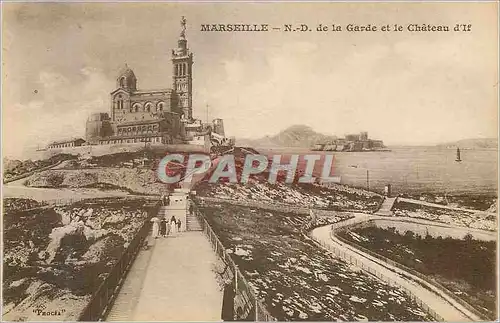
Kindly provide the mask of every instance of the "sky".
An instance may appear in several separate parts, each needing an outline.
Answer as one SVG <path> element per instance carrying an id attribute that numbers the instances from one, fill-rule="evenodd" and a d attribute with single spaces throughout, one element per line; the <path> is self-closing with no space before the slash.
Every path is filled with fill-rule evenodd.
<path id="1" fill-rule="evenodd" d="M 372 138 L 383 140 L 385 144 L 433 144 L 468 138 L 497 137 L 498 75 L 497 57 L 498 53 L 497 3 L 465 3 L 213 3 L 3 3 L 2 36 L 2 110 L 3 152 L 5 156 L 19 157 L 25 152 L 54 140 L 84 136 L 86 119 L 92 112 L 110 112 L 110 94 L 116 87 L 116 76 L 125 63 L 134 70 L 141 90 L 171 88 L 171 49 L 176 46 L 180 30 L 180 16 L 186 16 L 188 45 L 194 54 L 193 99 L 193 116 L 206 120 L 207 104 L 210 118 L 223 118 L 227 135 L 239 138 L 255 138 L 275 134 L 291 125 L 304 124 L 319 132 L 338 136 L 367 130 Z M 200 24 L 263 23 L 278 27 L 288 24 L 306 24 L 315 29 L 318 24 L 343 26 L 343 32 L 290 32 L 278 31 L 247 33 L 202 32 Z M 471 32 L 346 32 L 346 24 L 366 25 L 425 24 L 454 26 L 458 23 L 472 25 Z"/>

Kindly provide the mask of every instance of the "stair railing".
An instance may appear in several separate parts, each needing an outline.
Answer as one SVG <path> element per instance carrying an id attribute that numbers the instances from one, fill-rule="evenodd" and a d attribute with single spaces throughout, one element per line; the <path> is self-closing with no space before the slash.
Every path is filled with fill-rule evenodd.
<path id="1" fill-rule="evenodd" d="M 94 293 L 91 299 L 85 308 L 81 313 L 78 320 L 81 321 L 99 321 L 104 319 L 109 312 L 132 265 L 137 255 L 143 246 L 145 240 L 149 234 L 151 226 L 150 219 L 158 213 L 159 207 L 159 202 L 148 211 L 148 215 L 142 226 L 124 251 L 118 261 L 107 276 Z"/>
<path id="2" fill-rule="evenodd" d="M 236 320 L 268 321 L 277 321 L 267 310 L 260 300 L 251 284 L 247 281 L 214 231 L 202 213 L 200 212 L 197 204 L 193 202 L 193 212 L 199 220 L 204 233 L 210 241 L 213 249 L 217 255 L 224 263 L 228 264 L 232 273 L 233 273 L 236 292 L 235 303 L 235 307 L 242 309 L 241 317 Z"/>

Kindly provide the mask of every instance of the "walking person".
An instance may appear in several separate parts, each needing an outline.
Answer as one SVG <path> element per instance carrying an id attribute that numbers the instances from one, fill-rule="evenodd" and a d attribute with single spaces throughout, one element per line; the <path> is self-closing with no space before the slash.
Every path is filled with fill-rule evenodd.
<path id="1" fill-rule="evenodd" d="M 176 232 L 177 222 L 175 216 L 172 216 L 170 222 L 171 226 L 171 230 L 172 234 L 175 234 Z"/>
<path id="2" fill-rule="evenodd" d="M 177 221 L 177 232 L 181 232 L 181 221 L 179 218 Z"/>
<path id="3" fill-rule="evenodd" d="M 151 220 L 152 223 L 153 221 L 152 232 L 152 236 L 155 240 L 159 235 L 159 225 L 160 219 L 156 218 L 158 217 L 153 217 Z"/>
<path id="4" fill-rule="evenodd" d="M 171 231 L 171 227 L 170 222 L 165 219 L 166 227 L 166 236 L 168 237 L 170 235 Z"/>
<path id="5" fill-rule="evenodd" d="M 161 222 L 160 220 L 159 227 L 160 235 L 163 237 L 167 236 L 166 235 L 166 229 L 167 223 L 164 217 L 162 217 Z"/>
<path id="6" fill-rule="evenodd" d="M 189 199 L 187 200 L 189 207 L 189 214 L 192 215 L 193 213 L 193 202 Z"/>

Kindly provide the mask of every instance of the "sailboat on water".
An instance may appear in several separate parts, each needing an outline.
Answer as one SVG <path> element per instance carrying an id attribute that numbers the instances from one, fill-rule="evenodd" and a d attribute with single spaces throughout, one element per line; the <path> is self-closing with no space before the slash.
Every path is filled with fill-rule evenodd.
<path id="1" fill-rule="evenodd" d="M 462 161 L 461 159 L 461 155 L 460 150 L 457 146 L 456 157 L 455 161 L 457 162 L 461 162 Z"/>

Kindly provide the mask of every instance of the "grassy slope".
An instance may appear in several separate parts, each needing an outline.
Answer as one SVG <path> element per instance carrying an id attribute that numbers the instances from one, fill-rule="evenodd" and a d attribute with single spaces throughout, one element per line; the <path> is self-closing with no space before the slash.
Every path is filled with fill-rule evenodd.
<path id="1" fill-rule="evenodd" d="M 321 249 L 303 238 L 300 229 L 308 217 L 238 207 L 224 204 L 201 208 L 226 248 L 234 250 L 233 258 L 249 281 L 255 286 L 271 314 L 280 320 L 346 320 L 350 321 L 367 319 L 374 320 L 390 320 L 415 321 L 431 319 L 424 313 L 398 289 L 389 286 L 351 267 L 339 259 L 332 259 Z"/>
<path id="2" fill-rule="evenodd" d="M 423 238 L 415 235 L 409 231 L 404 236 L 390 230 L 373 227 L 357 228 L 352 231 L 364 238 L 354 239 L 350 232 L 339 233 L 344 237 L 362 246 L 418 271 L 423 274 L 431 276 L 451 290 L 459 294 L 467 301 L 486 314 L 491 319 L 496 319 L 496 243 L 473 240 L 469 239 L 459 240 L 448 238 L 444 239 L 428 236 Z"/>

